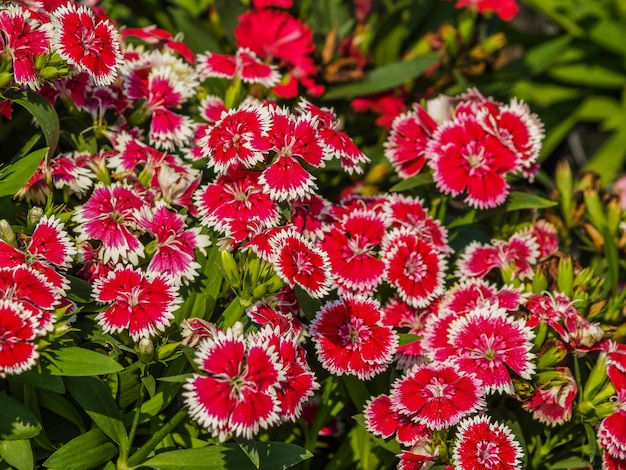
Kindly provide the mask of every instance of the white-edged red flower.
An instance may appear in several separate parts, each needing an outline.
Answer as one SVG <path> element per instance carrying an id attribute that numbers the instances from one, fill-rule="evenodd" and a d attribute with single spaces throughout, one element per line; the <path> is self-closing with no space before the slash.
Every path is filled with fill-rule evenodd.
<path id="1" fill-rule="evenodd" d="M 247 48 L 238 48 L 235 55 L 230 55 L 220 54 L 208 51 L 197 56 L 198 71 L 201 79 L 203 80 L 209 77 L 216 77 L 233 79 L 238 76 L 244 83 L 259 83 L 268 88 L 275 86 L 280 80 L 281 76 L 275 65 L 269 65 L 260 60 L 254 52 Z"/>
<path id="2" fill-rule="evenodd" d="M 138 264 L 138 257 L 143 255 L 143 245 L 134 232 L 137 227 L 137 219 L 138 211 L 144 207 L 145 203 L 132 188 L 115 182 L 112 186 L 97 185 L 87 202 L 75 210 L 74 219 L 77 224 L 76 229 L 79 233 L 78 241 L 90 240 L 99 240 L 102 244 L 101 254 L 104 262 L 111 260 L 116 263 L 120 260 L 127 260 L 134 264 Z"/>
<path id="3" fill-rule="evenodd" d="M 555 371 L 559 374 L 546 383 L 537 384 L 539 385 L 530 398 L 523 403 L 523 408 L 532 413 L 534 419 L 553 427 L 557 426 L 569 421 L 572 417 L 573 403 L 577 395 L 578 389 L 577 383 L 568 367 L 557 367 Z"/>
<path id="4" fill-rule="evenodd" d="M 453 356 L 449 358 L 461 371 L 475 374 L 481 382 L 486 393 L 497 391 L 512 394 L 514 390 L 511 372 L 525 379 L 530 379 L 535 370 L 534 355 L 531 351 L 533 345 L 532 340 L 535 335 L 523 320 L 516 320 L 509 316 L 506 310 L 494 304 L 479 307 L 469 313 L 454 320 L 448 326 L 447 342 L 454 350 Z"/>
<path id="5" fill-rule="evenodd" d="M 54 49 L 59 55 L 80 72 L 87 72 L 96 84 L 104 86 L 110 85 L 115 81 L 122 59 L 121 48 L 117 32 L 112 22 L 107 19 L 98 19 L 92 11 L 86 6 L 80 6 L 70 3 L 66 3 L 52 12 L 54 20 Z"/>
<path id="6" fill-rule="evenodd" d="M 414 367 L 403 376 L 395 381 L 391 390 L 391 400 L 393 408 L 402 414 L 410 416 L 412 420 L 425 425 L 432 430 L 439 430 L 458 424 L 461 419 L 484 408 L 487 404 L 482 396 L 482 389 L 479 381 L 474 374 L 463 372 L 455 366 L 442 364 L 422 364 Z"/>
<path id="7" fill-rule="evenodd" d="M 387 282 L 395 289 L 404 302 L 412 306 L 421 308 L 427 306 L 435 298 L 443 293 L 444 281 L 447 265 L 444 255 L 428 240 L 420 237 L 413 231 L 406 229 L 393 230 L 388 234 L 382 244 L 383 260 L 385 264 L 385 274 Z"/>
<path id="8" fill-rule="evenodd" d="M 456 435 L 456 441 L 452 454 L 452 460 L 457 470 L 521 470 L 523 453 L 522 448 L 515 438 L 510 428 L 502 423 L 492 423 L 487 415 L 481 415 L 467 418 L 460 423 Z"/>
<path id="9" fill-rule="evenodd" d="M 41 80 L 36 70 L 35 61 L 36 57 L 47 52 L 50 45 L 48 30 L 38 21 L 32 18 L 29 10 L 19 5 L 10 4 L 0 10 L 0 53 L 7 56 L 12 62 L 14 79 L 17 84 L 26 86 L 35 90 L 41 88 Z"/>
<path id="10" fill-rule="evenodd" d="M 24 309 L 18 302 L 4 298 L 0 298 L 0 378 L 4 378 L 8 375 L 13 375 L 22 373 L 28 370 L 34 366 L 39 356 L 36 345 L 33 340 L 36 338 L 36 329 L 33 324 L 29 311 Z"/>
<path id="11" fill-rule="evenodd" d="M 395 434 L 395 438 L 400 444 L 412 446 L 419 441 L 428 437 L 430 433 L 428 429 L 425 425 L 414 420 L 409 416 L 400 413 L 395 409 L 390 396 L 383 394 L 367 401 L 364 410 L 365 424 L 368 431 L 375 435 L 386 439 Z"/>
<path id="12" fill-rule="evenodd" d="M 97 321 L 105 333 L 112 333 L 126 331 L 135 342 L 145 337 L 153 337 L 167 328 L 174 317 L 173 313 L 182 302 L 174 285 L 165 275 L 141 271 L 132 267 L 118 266 L 104 278 L 97 279 L 94 283 L 92 295 L 97 302 L 109 304 L 106 309 L 98 314 Z"/>
<path id="13" fill-rule="evenodd" d="M 280 421 L 280 405 L 277 399 L 276 391 L 279 381 L 284 379 L 277 352 L 267 339 L 255 334 L 245 337 L 236 334 L 230 328 L 225 331 L 220 330 L 200 343 L 195 359 L 199 367 L 199 373 L 192 376 L 185 385 L 184 397 L 191 417 L 221 441 L 232 435 L 251 439 L 261 428 L 266 429 Z"/>
<path id="14" fill-rule="evenodd" d="M 328 254 L 314 245 L 294 230 L 285 230 L 278 233 L 269 240 L 272 250 L 270 259 L 278 275 L 291 287 L 298 285 L 312 297 L 321 298 L 329 293 L 332 283 L 332 278 Z"/>
<path id="15" fill-rule="evenodd" d="M 336 375 L 348 374 L 357 376 L 363 380 L 371 378 L 384 370 L 392 361 L 398 342 L 397 338 L 391 327 L 382 325 L 381 320 L 382 315 L 379 304 L 376 300 L 349 295 L 345 295 L 334 301 L 329 301 L 323 305 L 310 325 L 310 335 L 315 344 L 317 355 L 321 363 L 327 370 Z"/>

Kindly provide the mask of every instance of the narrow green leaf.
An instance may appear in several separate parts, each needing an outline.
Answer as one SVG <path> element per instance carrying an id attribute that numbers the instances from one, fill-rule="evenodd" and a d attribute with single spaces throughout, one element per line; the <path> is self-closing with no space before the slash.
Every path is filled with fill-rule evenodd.
<path id="1" fill-rule="evenodd" d="M 80 405 L 102 431 L 105 434 L 115 442 L 123 447 L 127 445 L 128 437 L 125 427 L 122 421 L 122 415 L 114 399 L 108 386 L 99 379 L 92 377 L 73 377 L 66 379 L 68 390 L 72 396 Z"/>
<path id="2" fill-rule="evenodd" d="M 399 335 L 398 333 L 399 341 L 399 346 L 404 346 L 419 340 L 423 337 L 422 336 L 414 334 L 406 333 L 400 333 Z"/>
<path id="3" fill-rule="evenodd" d="M 236 440 L 240 447 L 243 451 L 248 457 L 255 468 L 260 469 L 260 458 L 257 446 L 255 441 L 251 439 L 237 438 Z"/>
<path id="4" fill-rule="evenodd" d="M 510 192 L 506 207 L 508 211 L 513 211 L 525 209 L 540 209 L 552 207 L 558 204 L 556 201 L 549 200 L 532 193 L 518 192 Z"/>
<path id="5" fill-rule="evenodd" d="M 224 445 L 212 445 L 200 448 L 179 450 L 161 453 L 143 463 L 144 466 L 160 470 L 204 470 L 208 468 L 216 470 L 224 469 L 251 470 L 256 468 L 238 445 L 226 444 Z M 258 442 L 257 446 L 261 463 L 260 470 L 280 470 L 289 468 L 313 456 L 310 452 L 296 445 L 279 442 Z"/>
<path id="6" fill-rule="evenodd" d="M 22 439 L 18 440 L 6 440 L 0 441 L 0 457 L 6 461 L 10 465 L 17 470 L 32 470 L 34 467 L 34 458 L 30 442 L 28 439 Z"/>
<path id="7" fill-rule="evenodd" d="M 621 172 L 626 161 L 626 129 L 622 129 L 607 139 L 602 146 L 589 160 L 583 169 L 589 171 L 593 171 L 599 174 L 602 181 L 607 183 L 613 180 L 616 175 Z"/>
<path id="8" fill-rule="evenodd" d="M 7 196 L 12 196 L 25 185 L 35 172 L 39 164 L 45 156 L 49 148 L 45 148 L 34 151 L 11 164 L 0 168 L 0 198 Z"/>
<path id="9" fill-rule="evenodd" d="M 590 29 L 588 33 L 588 36 L 591 40 L 605 48 L 623 56 L 626 58 L 626 44 L 623 40 L 624 29 L 622 24 L 618 22 L 606 19 L 603 19 L 596 22 Z"/>
<path id="10" fill-rule="evenodd" d="M 550 77 L 565 83 L 587 86 L 598 88 L 622 88 L 626 82 L 626 75 L 616 70 L 596 64 L 579 63 L 575 64 L 569 64 L 557 65 L 550 68 L 548 74 Z"/>
<path id="11" fill-rule="evenodd" d="M 367 401 L 371 395 L 364 382 L 358 378 L 354 376 L 350 375 L 344 375 L 342 377 L 347 393 L 357 409 L 362 409 Z"/>
<path id="12" fill-rule="evenodd" d="M 74 276 L 65 274 L 65 276 L 70 282 L 70 288 L 68 292 L 68 297 L 72 300 L 82 303 L 87 303 L 92 301 L 91 293 L 92 289 L 90 284 L 84 280 Z"/>
<path id="13" fill-rule="evenodd" d="M 44 368 L 52 375 L 69 376 L 92 376 L 118 372 L 124 368 L 113 359 L 103 354 L 87 349 L 76 347 L 66 347 L 56 350 L 43 352 L 41 357 L 47 359 L 44 364 Z"/>
<path id="14" fill-rule="evenodd" d="M 432 173 L 420 173 L 396 184 L 390 188 L 389 192 L 397 192 L 404 191 L 425 185 L 433 183 Z"/>
<path id="15" fill-rule="evenodd" d="M 351 99 L 357 96 L 367 95 L 391 89 L 420 76 L 439 59 L 439 54 L 428 54 L 406 61 L 397 62 L 372 70 L 363 80 L 331 88 L 323 95 L 323 99 Z"/>
<path id="16" fill-rule="evenodd" d="M 607 281 L 613 296 L 616 296 L 619 284 L 619 255 L 615 241 L 615 240 L 608 227 L 604 225 L 602 232 L 604 242 L 603 246 L 604 256 L 608 264 Z"/>
<path id="17" fill-rule="evenodd" d="M 524 56 L 524 63 L 534 76 L 547 71 L 570 43 L 572 39 L 569 35 L 562 35 L 550 40 L 540 42 L 540 44 L 529 50 Z"/>
<path id="18" fill-rule="evenodd" d="M 224 329 L 232 326 L 239 320 L 240 320 L 244 312 L 245 308 L 241 303 L 238 297 L 235 297 L 224 311 L 218 320 L 217 325 Z"/>
<path id="19" fill-rule="evenodd" d="M 62 395 L 55 393 L 38 393 L 38 400 L 41 407 L 53 412 L 69 421 L 77 426 L 81 432 L 85 432 L 87 430 L 81 414 L 78 411 L 73 404 Z"/>
<path id="20" fill-rule="evenodd" d="M 12 380 L 44 390 L 62 394 L 65 392 L 65 386 L 61 377 L 48 374 L 44 371 L 40 371 L 36 369 L 32 369 L 18 376 L 13 377 Z"/>
<path id="21" fill-rule="evenodd" d="M 47 145 L 49 154 L 52 155 L 55 151 L 58 144 L 60 133 L 60 128 L 59 119 L 55 109 L 50 102 L 41 95 L 29 90 L 21 91 L 7 94 L 6 97 L 10 99 L 15 103 L 23 107 L 32 114 L 39 124 L 44 135 Z"/>
<path id="22" fill-rule="evenodd" d="M 16 440 L 27 439 L 35 437 L 41 432 L 42 427 L 33 412 L 20 402 L 4 393 L 0 393 L 0 439 L 7 440 Z"/>
<path id="23" fill-rule="evenodd" d="M 582 457 L 572 456 L 552 464 L 547 467 L 550 470 L 561 470 L 570 469 L 585 468 L 589 468 L 593 467 L 591 463 L 586 459 L 580 458 Z"/>
<path id="24" fill-rule="evenodd" d="M 100 429 L 94 428 L 86 433 L 74 438 L 50 456 L 43 464 L 47 468 L 57 470 L 85 470 L 90 469 L 105 463 L 117 455 L 117 448 Z"/>

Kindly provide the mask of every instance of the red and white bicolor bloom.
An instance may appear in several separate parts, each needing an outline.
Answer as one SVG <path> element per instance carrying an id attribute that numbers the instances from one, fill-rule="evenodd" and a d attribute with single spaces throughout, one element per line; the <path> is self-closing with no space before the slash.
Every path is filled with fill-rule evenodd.
<path id="1" fill-rule="evenodd" d="M 523 408 L 532 413 L 534 419 L 553 427 L 569 421 L 572 416 L 573 403 L 577 395 L 578 389 L 577 384 L 569 368 L 565 367 L 557 367 L 554 372 L 558 372 L 558 376 L 545 383 L 540 384 L 531 397 L 527 400 L 523 402 Z"/>
<path id="2" fill-rule="evenodd" d="M 411 446 L 424 439 L 430 438 L 430 432 L 426 426 L 414 420 L 409 416 L 400 413 L 395 409 L 390 396 L 383 394 L 373 398 L 369 399 L 366 404 L 364 410 L 365 424 L 368 431 L 375 435 L 386 439 L 394 435 L 396 440 L 403 445 Z"/>
<path id="3" fill-rule="evenodd" d="M 214 229 L 220 232 L 225 233 L 233 222 L 252 223 L 257 223 L 262 227 L 269 228 L 277 225 L 280 218 L 279 208 L 276 202 L 270 198 L 268 194 L 263 191 L 263 187 L 259 180 L 259 173 L 251 170 L 237 169 L 229 169 L 226 174 L 218 176 L 214 182 L 200 188 L 196 192 L 194 197 L 200 216 L 201 224 Z"/>
<path id="4" fill-rule="evenodd" d="M 10 4 L 0 10 L 0 53 L 7 56 L 12 62 L 15 82 L 19 85 L 24 85 L 34 90 L 41 88 L 41 80 L 37 73 L 35 62 L 36 57 L 47 52 L 50 46 L 48 28 L 32 17 L 29 10 L 19 5 Z"/>
<path id="5" fill-rule="evenodd" d="M 170 280 L 166 275 L 143 271 L 132 267 L 118 266 L 105 277 L 98 279 L 94 282 L 92 296 L 97 302 L 110 304 L 107 309 L 99 313 L 96 318 L 104 333 L 111 333 L 127 331 L 131 337 L 136 342 L 145 337 L 153 337 L 167 328 L 174 317 L 173 313 L 182 301 L 179 297 L 177 290 Z"/>
<path id="6" fill-rule="evenodd" d="M 278 275 L 292 288 L 298 285 L 302 288 L 313 298 L 321 298 L 329 293 L 332 285 L 332 277 L 328 253 L 316 247 L 308 240 L 294 230 L 287 230 L 279 232 L 269 240 L 272 249 L 272 253 L 269 260 L 273 265 Z"/>
<path id="7" fill-rule="evenodd" d="M 598 438 L 598 443 L 603 449 L 603 469 L 609 470 L 618 469 L 622 469 L 626 463 L 626 434 L 624 431 L 626 428 L 626 373 L 624 370 L 624 352 L 622 346 L 614 343 L 609 343 L 607 349 L 607 373 L 617 395 L 614 399 L 615 401 L 615 411 L 610 415 L 603 419 L 597 432 Z"/>
<path id="8" fill-rule="evenodd" d="M 457 315 L 466 314 L 479 307 L 486 305 L 496 304 L 505 309 L 510 310 L 517 310 L 524 300 L 520 290 L 510 287 L 504 287 L 499 289 L 493 285 L 480 278 L 474 278 L 458 283 L 447 290 L 441 302 L 440 308 L 452 311 Z"/>
<path id="9" fill-rule="evenodd" d="M 310 335 L 315 344 L 317 354 L 320 361 L 325 368 L 335 375 L 355 375 L 363 380 L 369 379 L 386 369 L 392 360 L 398 344 L 398 340 L 392 328 L 381 323 L 382 315 L 379 303 L 374 299 L 345 295 L 334 301 L 330 301 L 323 305 L 310 325 Z"/>
<path id="10" fill-rule="evenodd" d="M 256 54 L 251 50 L 247 48 L 238 48 L 235 55 L 227 55 L 214 53 L 208 51 L 197 56 L 197 68 L 201 80 L 211 77 L 227 78 L 232 79 L 236 77 L 240 78 L 245 83 L 258 83 L 268 88 L 271 88 L 280 82 L 281 76 L 276 66 L 267 64 L 260 60 Z"/>
<path id="11" fill-rule="evenodd" d="M 154 237 L 155 251 L 147 269 L 152 272 L 166 274 L 176 286 L 185 281 L 192 281 L 195 277 L 200 266 L 195 260 L 195 249 L 204 250 L 210 243 L 209 237 L 200 233 L 200 227 L 187 228 L 183 216 L 179 213 L 170 211 L 163 204 L 158 204 L 154 211 L 145 210 L 138 219 L 139 224 Z"/>
<path id="12" fill-rule="evenodd" d="M 214 124 L 198 142 L 203 156 L 209 158 L 208 166 L 213 168 L 219 174 L 225 174 L 230 168 L 252 168 L 257 164 L 265 160 L 265 156 L 270 149 L 267 138 L 271 127 L 271 116 L 269 111 L 266 107 L 249 102 L 236 109 L 232 109 L 222 114 L 221 119 Z"/>
<path id="13" fill-rule="evenodd" d="M 384 217 L 372 211 L 357 209 L 346 215 L 341 222 L 330 225 L 319 245 L 328 254 L 334 279 L 340 293 L 372 293 L 378 285 L 382 282 L 385 271 L 385 263 L 380 259 L 379 248 L 385 235 L 388 224 Z"/>
<path id="14" fill-rule="evenodd" d="M 74 152 L 70 154 L 59 154 L 51 159 L 49 169 L 55 188 L 60 189 L 66 189 L 71 193 L 80 198 L 84 197 L 94 184 L 95 174 L 89 166 L 87 161 L 91 160 L 91 155 L 87 152 Z"/>
<path id="15" fill-rule="evenodd" d="M 391 162 L 396 172 L 402 178 L 408 178 L 419 173 L 426 163 L 426 147 L 438 125 L 421 106 L 415 105 L 413 110 L 400 114 L 393 120 L 390 133 L 384 145 L 386 158 Z"/>
<path id="16" fill-rule="evenodd" d="M 218 121 L 221 117 L 223 112 L 227 112 L 228 110 L 225 105 L 222 99 L 215 95 L 209 95 L 201 100 L 198 106 L 201 117 L 210 123 L 214 123 Z"/>
<path id="17" fill-rule="evenodd" d="M 225 331 L 219 330 L 212 336 L 201 342 L 195 357 L 200 373 L 193 375 L 184 386 L 184 396 L 191 418 L 207 429 L 213 436 L 218 438 L 223 442 L 231 435 L 251 439 L 261 428 L 266 429 L 280 421 L 280 404 L 277 398 L 276 390 L 280 381 L 285 379 L 277 352 L 262 335 L 251 335 L 244 337 L 235 333 L 230 328 Z"/>
<path id="18" fill-rule="evenodd" d="M 507 311 L 496 304 L 492 304 L 479 307 L 467 314 L 452 321 L 448 327 L 447 341 L 455 350 L 449 360 L 458 366 L 461 371 L 475 374 L 481 382 L 486 393 L 495 392 L 514 394 L 511 372 L 525 379 L 530 379 L 535 371 L 535 365 L 533 361 L 535 354 L 531 352 L 535 335 L 523 320 L 517 320 L 507 315 Z"/>
<path id="19" fill-rule="evenodd" d="M 143 245 L 138 239 L 135 232 L 138 227 L 137 222 L 138 211 L 144 207 L 145 203 L 137 194 L 136 189 L 115 182 L 112 186 L 97 185 L 87 202 L 76 209 L 73 219 L 77 223 L 76 230 L 79 234 L 78 241 L 91 240 L 99 240 L 102 244 L 101 254 L 104 262 L 112 261 L 116 263 L 122 260 L 127 260 L 134 264 L 138 264 L 138 257 L 143 255 Z"/>
<path id="20" fill-rule="evenodd" d="M 111 85 L 116 79 L 122 58 L 121 47 L 117 31 L 112 22 L 107 19 L 97 19 L 92 10 L 85 6 L 80 6 L 70 3 L 66 3 L 52 12 L 53 28 L 53 49 L 64 59 L 79 72 L 87 72 L 95 84 L 103 86 Z"/>
<path id="21" fill-rule="evenodd" d="M 521 445 L 517 442 L 510 428 L 502 423 L 492 423 L 487 415 L 481 415 L 464 419 L 459 425 L 456 435 L 456 440 L 452 454 L 452 460 L 456 470 L 474 470 L 478 469 L 491 470 L 521 470 L 523 453 Z"/>
<path id="22" fill-rule="evenodd" d="M 543 258 L 555 253 L 559 250 L 559 238 L 556 227 L 551 223 L 543 219 L 539 219 L 532 224 L 528 229 L 520 231 L 522 235 L 528 232 L 536 240 L 539 248 L 539 258 Z"/>
<path id="23" fill-rule="evenodd" d="M 515 171 L 519 165 L 516 153 L 506 145 L 497 136 L 491 135 L 473 115 L 458 115 L 454 120 L 442 124 L 436 131 L 426 149 L 426 158 L 433 171 L 433 177 L 438 189 L 445 194 L 450 194 L 455 197 L 465 193 L 464 201 L 473 207 L 481 209 L 493 208 L 503 203 L 509 193 L 509 184 L 506 180 L 507 174 Z"/>
<path id="24" fill-rule="evenodd" d="M 421 308 L 426 306 L 443 293 L 444 281 L 447 265 L 444 255 L 428 240 L 420 237 L 413 231 L 404 228 L 395 230 L 387 234 L 382 244 L 382 252 L 385 265 L 385 274 L 387 282 L 395 288 L 401 299 L 411 306 Z"/>
<path id="25" fill-rule="evenodd" d="M 326 211 L 330 206 L 330 202 L 324 198 L 316 194 L 312 194 L 305 199 L 289 200 L 289 206 L 291 213 L 291 222 L 298 232 L 302 233 L 306 238 L 314 240 L 318 239 L 323 236 L 324 228 L 324 216 Z"/>
<path id="26" fill-rule="evenodd" d="M 35 342 L 37 334 L 29 311 L 24 309 L 17 301 L 0 298 L 0 378 L 4 378 L 8 375 L 15 375 L 25 372 L 34 366 L 39 356 Z"/>
<path id="27" fill-rule="evenodd" d="M 403 376 L 395 381 L 391 389 L 391 397 L 392 407 L 400 413 L 411 417 L 413 421 L 423 424 L 431 430 L 438 430 L 447 428 L 458 424 L 461 419 L 484 408 L 486 403 L 483 397 L 480 382 L 474 374 L 467 373 L 452 365 L 438 364 L 439 365 L 423 364 L 414 367 Z"/>

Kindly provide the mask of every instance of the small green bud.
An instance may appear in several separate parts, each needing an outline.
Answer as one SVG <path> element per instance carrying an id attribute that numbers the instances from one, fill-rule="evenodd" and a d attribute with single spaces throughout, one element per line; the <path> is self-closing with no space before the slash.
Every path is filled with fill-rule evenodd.
<path id="1" fill-rule="evenodd" d="M 41 77 L 49 80 L 57 78 L 59 75 L 57 68 L 53 66 L 47 66 L 43 67 L 40 72 Z"/>
<path id="2" fill-rule="evenodd" d="M 263 284 L 257 285 L 253 290 L 253 295 L 255 299 L 261 299 L 266 296 L 267 290 L 267 286 L 264 282 Z"/>
<path id="3" fill-rule="evenodd" d="M 239 288 L 241 285 L 241 278 L 239 272 L 239 268 L 237 262 L 231 252 L 227 250 L 220 250 L 220 257 L 222 272 L 225 278 L 230 285 L 235 289 Z"/>
<path id="4" fill-rule="evenodd" d="M 0 219 L 0 238 L 6 242 L 13 246 L 17 246 L 16 243 L 16 235 L 8 221 L 4 219 Z"/>
<path id="5" fill-rule="evenodd" d="M 9 72 L 0 72 L 0 88 L 3 88 L 9 85 L 13 79 L 13 74 Z"/>
<path id="6" fill-rule="evenodd" d="M 141 361 L 145 363 L 149 363 L 153 360 L 154 354 L 154 345 L 151 339 L 144 337 L 139 341 L 138 346 L 138 355 Z"/>
<path id="7" fill-rule="evenodd" d="M 157 351 L 157 360 L 164 360 L 170 357 L 177 349 L 180 343 L 179 341 L 174 343 L 167 343 L 159 347 Z"/>
<path id="8" fill-rule="evenodd" d="M 33 229 L 40 221 L 44 214 L 44 210 L 37 205 L 29 210 L 27 218 L 27 225 L 29 229 Z"/>

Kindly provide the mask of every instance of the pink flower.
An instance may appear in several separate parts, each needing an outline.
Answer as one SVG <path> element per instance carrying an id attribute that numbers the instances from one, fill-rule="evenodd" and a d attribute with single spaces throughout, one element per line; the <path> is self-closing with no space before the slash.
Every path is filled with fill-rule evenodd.
<path id="1" fill-rule="evenodd" d="M 425 307 L 436 297 L 443 294 L 444 280 L 447 264 L 442 254 L 427 240 L 419 237 L 413 232 L 406 229 L 392 231 L 385 239 L 382 247 L 386 278 L 390 285 L 395 288 L 402 300 L 414 307 Z"/>
<path id="2" fill-rule="evenodd" d="M 64 228 L 65 224 L 57 217 L 44 215 L 37 224 L 34 230 L 26 250 L 33 256 L 41 261 L 44 260 L 60 268 L 70 268 L 73 256 L 77 253 L 76 248 Z"/>
<path id="3" fill-rule="evenodd" d="M 78 6 L 71 3 L 66 3 L 58 8 L 52 13 L 55 24 L 54 50 L 58 52 L 61 57 L 66 60 L 80 72 L 84 71 L 88 73 L 96 84 L 104 86 L 113 84 L 122 59 L 121 48 L 114 25 L 107 19 L 98 20 L 90 9 L 84 6 Z"/>
<path id="4" fill-rule="evenodd" d="M 572 416 L 572 406 L 578 390 L 577 384 L 569 369 L 565 367 L 559 367 L 555 369 L 559 374 L 558 376 L 546 383 L 540 384 L 531 397 L 523 403 L 523 408 L 533 414 L 533 418 L 554 427 L 570 420 Z"/>
<path id="5" fill-rule="evenodd" d="M 516 154 L 496 137 L 488 133 L 477 119 L 471 115 L 461 115 L 452 121 L 446 122 L 439 127 L 427 147 L 426 155 L 433 172 L 434 179 L 439 190 L 445 194 L 457 195 L 466 192 L 464 201 L 473 207 L 481 209 L 492 208 L 502 204 L 508 195 L 509 185 L 505 178 L 507 174 L 517 169 L 518 161 Z"/>
<path id="6" fill-rule="evenodd" d="M 330 265 L 327 253 L 315 247 L 294 230 L 288 230 L 279 233 L 269 240 L 273 250 L 270 260 L 274 266 L 277 274 L 291 287 L 298 285 L 304 289 L 311 297 L 321 298 L 329 293 L 332 280 L 330 273 Z"/>
<path id="7" fill-rule="evenodd" d="M 12 4 L 0 10 L 0 51 L 12 60 L 14 78 L 16 83 L 37 90 L 41 86 L 35 65 L 35 57 L 47 52 L 49 48 L 49 40 L 47 30 L 40 23 L 31 17 L 30 11 L 23 7 Z"/>
<path id="8" fill-rule="evenodd" d="M 28 310 L 24 310 L 22 306 L 18 303 L 4 298 L 0 298 L 0 378 L 6 378 L 7 375 L 13 375 L 22 373 L 32 368 L 35 364 L 39 355 L 37 351 L 36 345 L 33 341 L 36 336 L 35 329 Z"/>
<path id="9" fill-rule="evenodd" d="M 80 233 L 79 241 L 90 239 L 102 241 L 102 254 L 104 263 L 110 260 L 117 263 L 121 259 L 128 259 L 134 264 L 138 264 L 138 256 L 143 256 L 143 245 L 138 239 L 133 230 L 137 223 L 137 213 L 144 205 L 143 200 L 129 187 L 117 183 L 111 186 L 98 185 L 92 193 L 90 198 L 84 205 L 77 208 L 73 220 L 79 224 L 75 229 Z"/>
<path id="10" fill-rule="evenodd" d="M 518 13 L 519 9 L 516 0 L 457 0 L 456 8 L 462 8 L 469 7 L 475 9 L 480 13 L 493 12 L 503 20 L 508 21 L 512 20 Z"/>
<path id="11" fill-rule="evenodd" d="M 324 367 L 332 373 L 338 375 L 348 374 L 357 376 L 363 380 L 371 378 L 381 372 L 391 363 L 397 344 L 397 339 L 391 328 L 380 323 L 381 315 L 380 306 L 376 300 L 345 295 L 337 300 L 327 302 L 317 313 L 310 326 L 311 337 L 315 344 L 318 357 Z"/>
<path id="12" fill-rule="evenodd" d="M 437 127 L 437 123 L 432 119 L 422 107 L 416 105 L 412 111 L 408 111 L 396 117 L 393 121 L 390 133 L 384 145 L 385 149 L 385 155 L 401 178 L 408 178 L 418 173 L 423 167 L 426 162 L 426 146 Z"/>
<path id="13" fill-rule="evenodd" d="M 224 174 L 232 167 L 236 168 L 240 167 L 253 168 L 256 164 L 264 161 L 265 155 L 269 149 L 266 138 L 271 127 L 271 119 L 268 111 L 265 107 L 248 104 L 222 114 L 220 120 L 208 130 L 205 136 L 199 140 L 204 157 L 209 157 L 209 167 L 213 167 L 218 174 Z"/>
<path id="14" fill-rule="evenodd" d="M 511 430 L 505 425 L 491 423 L 489 417 L 484 415 L 467 418 L 460 423 L 456 436 L 456 444 L 452 453 L 452 459 L 457 470 L 474 470 L 478 469 L 491 470 L 522 470 L 522 464 L 521 460 L 523 455 L 521 446 L 515 439 Z"/>
<path id="15" fill-rule="evenodd" d="M 482 397 L 480 383 L 473 374 L 461 373 L 459 369 L 453 366 L 445 365 L 427 365 L 423 364 L 413 368 L 403 377 L 395 381 L 392 387 L 392 395 L 391 399 L 394 409 L 433 430 L 443 429 L 457 424 L 463 418 L 484 408 L 487 404 Z"/>
<path id="16" fill-rule="evenodd" d="M 185 385 L 184 397 L 191 417 L 208 430 L 214 436 L 224 441 L 230 434 L 250 439 L 262 428 L 266 429 L 280 421 L 280 405 L 276 396 L 276 386 L 283 379 L 278 360 L 278 354 L 268 342 L 256 336 L 246 338 L 237 335 L 229 328 L 225 332 L 220 330 L 212 337 L 207 338 L 200 344 L 195 358 L 200 370 L 200 374 L 194 374 Z"/>
<path id="17" fill-rule="evenodd" d="M 530 379 L 536 369 L 532 360 L 535 356 L 532 352 L 534 333 L 522 320 L 515 320 L 507 315 L 506 311 L 496 305 L 488 305 L 476 309 L 466 315 L 460 317 L 450 323 L 448 329 L 448 342 L 456 351 L 450 359 L 462 371 L 476 374 L 486 392 L 498 391 L 513 394 L 514 390 L 510 371 L 525 379 Z"/>
<path id="18" fill-rule="evenodd" d="M 158 331 L 164 331 L 169 325 L 178 304 L 182 302 L 170 280 L 165 276 L 152 273 L 145 273 L 138 269 L 119 266 L 104 278 L 97 279 L 94 283 L 92 295 L 96 301 L 111 304 L 105 311 L 100 312 L 96 318 L 105 333 L 113 333 L 127 330 L 134 341 L 138 341 L 142 338 L 155 336 Z"/>
<path id="19" fill-rule="evenodd" d="M 227 78 L 232 79 L 236 77 L 240 78 L 244 83 L 259 83 L 268 88 L 275 86 L 280 80 L 280 75 L 275 66 L 264 64 L 257 56 L 254 52 L 246 48 L 238 48 L 234 56 L 207 52 L 197 57 L 199 75 L 201 80 L 211 77 Z"/>
<path id="20" fill-rule="evenodd" d="M 327 230 L 319 245 L 322 249 L 328 253 L 335 282 L 338 286 L 340 293 L 354 292 L 365 293 L 371 293 L 382 281 L 385 269 L 385 263 L 379 258 L 378 249 L 386 232 L 387 224 L 386 219 L 372 211 L 360 210 L 355 210 L 351 213 L 346 215 L 341 222 L 333 225 Z"/>
<path id="21" fill-rule="evenodd" d="M 328 201 L 322 197 L 316 194 L 312 194 L 308 198 L 304 199 L 293 200 L 289 202 L 291 213 L 291 222 L 295 227 L 297 231 L 301 233 L 306 237 L 310 239 L 316 239 L 322 237 L 324 228 L 323 221 L 323 215 L 325 211 L 330 205 Z"/>

